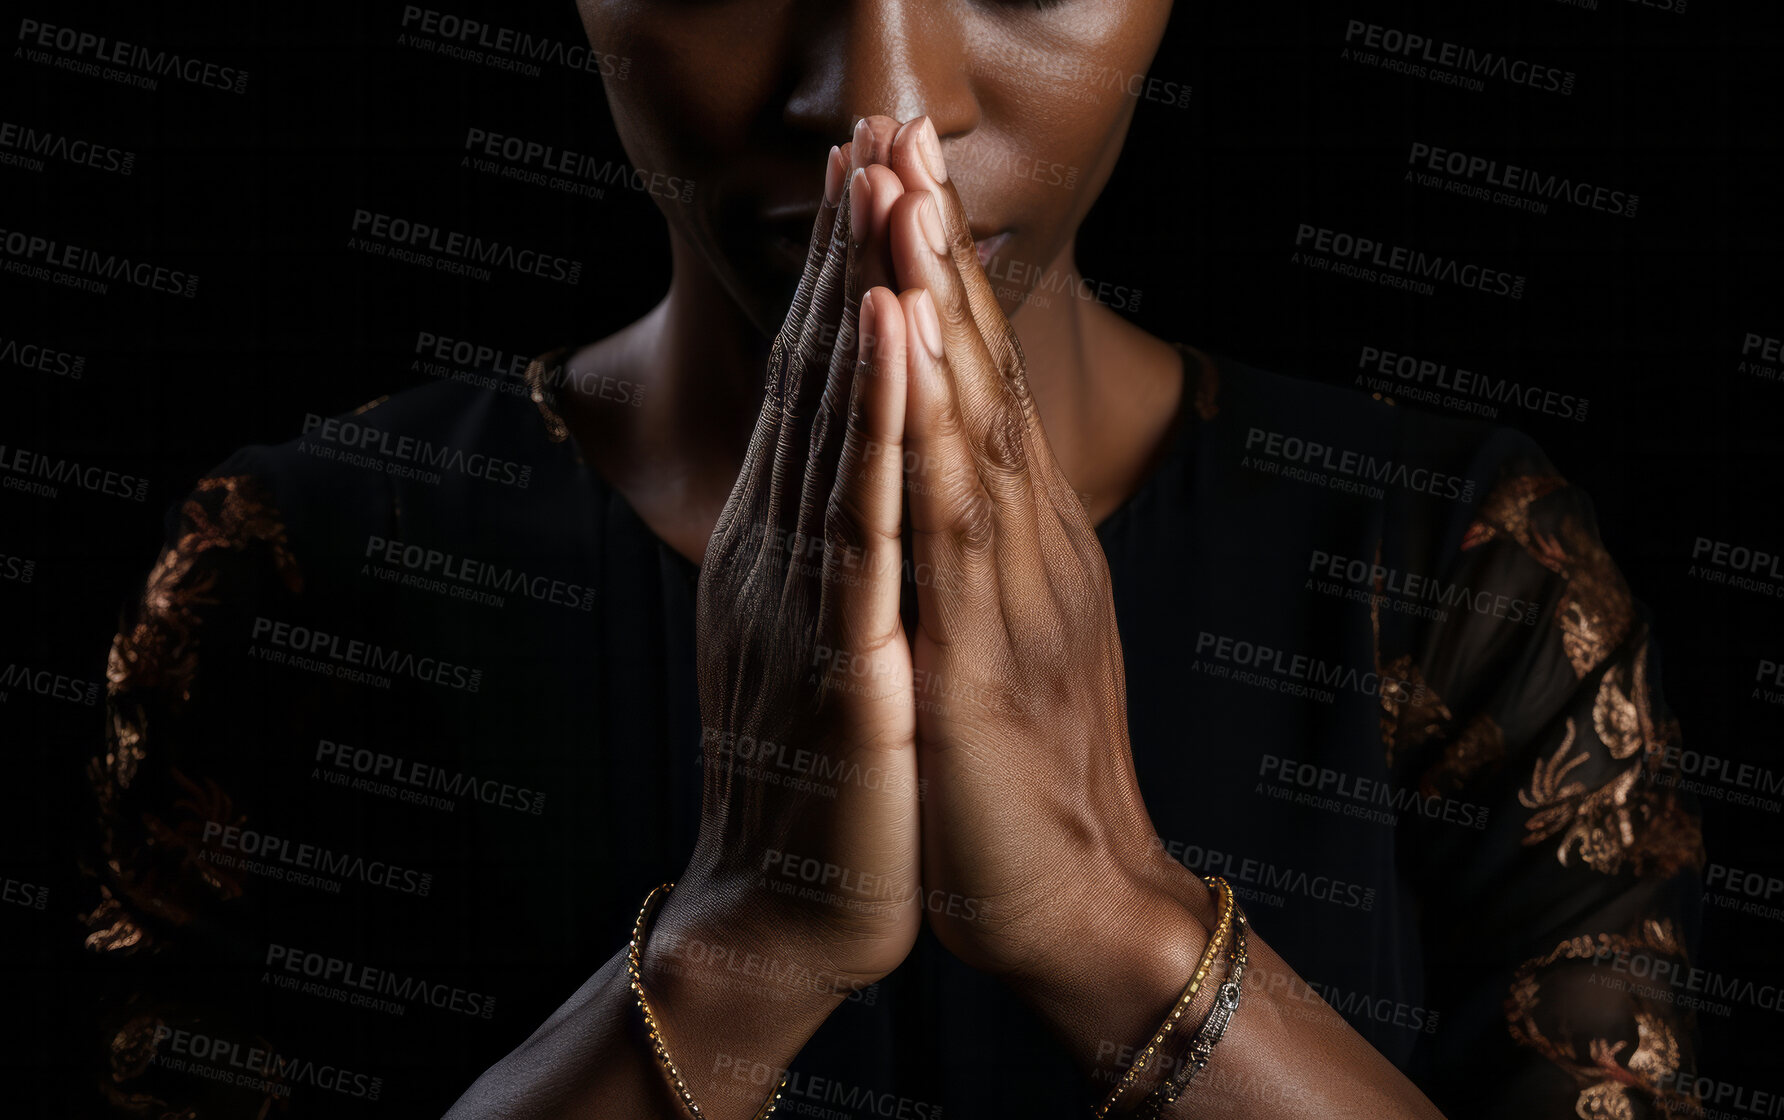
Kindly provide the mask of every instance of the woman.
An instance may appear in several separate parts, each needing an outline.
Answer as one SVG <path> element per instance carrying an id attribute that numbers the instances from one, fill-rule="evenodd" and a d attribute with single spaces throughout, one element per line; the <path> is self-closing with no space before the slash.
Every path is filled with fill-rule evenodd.
<path id="1" fill-rule="evenodd" d="M 103 1090 L 121 1108 L 229 1115 L 285 1098 L 301 1112 L 496 1115 L 678 1116 L 682 1103 L 642 1031 L 624 944 L 639 917 L 639 982 L 686 1093 L 709 1117 L 754 1116 L 786 1073 L 780 1108 L 798 1116 L 1076 1115 L 1117 1087 L 1209 948 L 1216 898 L 1190 870 L 1225 876 L 1252 919 L 1242 1003 L 1210 1063 L 1167 1115 L 1653 1115 L 1689 1106 L 1668 1087 L 1690 1065 L 1688 1020 L 1629 987 L 1630 960 L 1684 957 L 1701 841 L 1659 762 L 1677 734 L 1650 687 L 1647 630 L 1594 533 L 1589 507 L 1521 436 L 1267 375 L 1149 337 L 1096 303 L 1023 301 L 1023 287 L 1073 268 L 1073 234 L 1114 165 L 1134 106 L 1129 84 L 1060 77 L 1145 73 L 1170 13 L 1160 4 L 647 6 L 585 1 L 589 41 L 634 63 L 607 91 L 631 162 L 701 183 L 691 205 L 666 200 L 675 278 L 656 310 L 608 339 L 534 362 L 528 401 L 444 385 L 408 393 L 228 460 L 183 505 L 138 616 L 113 646 L 111 743 L 91 769 L 104 823 L 90 941 L 129 992 L 104 1024 Z M 817 184 L 807 153 L 854 124 Z M 1143 1065 L 1122 1109 L 1174 1071 Z M 1209 1014 L 1212 989 L 1191 1001 L 1185 1032 Z"/>

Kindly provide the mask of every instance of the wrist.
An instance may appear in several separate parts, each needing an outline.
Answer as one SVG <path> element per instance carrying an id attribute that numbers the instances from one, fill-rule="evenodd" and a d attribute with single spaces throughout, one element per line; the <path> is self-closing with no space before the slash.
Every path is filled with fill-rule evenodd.
<path id="1" fill-rule="evenodd" d="M 755 916 L 719 909 L 693 891 L 683 896 L 679 886 L 661 901 L 648 923 L 639 956 L 640 979 L 663 1042 L 680 1075 L 705 1114 L 712 1118 L 753 1117 L 805 1043 L 849 994 L 848 981 L 812 967 L 792 945 L 780 942 Z"/>
<path id="2" fill-rule="evenodd" d="M 1197 968 L 1219 919 L 1214 892 L 1179 863 L 1167 860 L 1145 866 L 1119 891 L 1086 903 L 1078 920 L 1057 939 L 1058 949 L 1040 967 L 1009 978 L 1026 1002 L 1054 1028 L 1092 1081 L 1098 1098 L 1109 1091 L 1139 1056 L 1172 1009 Z M 1205 981 L 1176 1030 L 1192 1034 L 1202 1013 L 1211 1005 L 1216 984 Z M 1154 1060 L 1154 1068 L 1140 1078 L 1145 1089 L 1170 1072 Z M 1132 1090 L 1133 1100 L 1145 1095 L 1143 1090 Z"/>

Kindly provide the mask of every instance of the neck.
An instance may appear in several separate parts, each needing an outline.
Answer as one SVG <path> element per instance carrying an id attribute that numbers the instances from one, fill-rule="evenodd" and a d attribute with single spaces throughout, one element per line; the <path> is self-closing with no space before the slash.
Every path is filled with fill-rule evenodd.
<path id="1" fill-rule="evenodd" d="M 716 512 L 735 479 L 763 396 L 765 360 L 771 342 L 710 270 L 699 252 L 672 232 L 673 277 L 667 295 L 652 311 L 602 344 L 594 371 L 643 386 L 643 405 L 635 409 L 588 409 L 581 426 L 608 477 Z M 1010 319 L 1025 351 L 1031 390 L 1060 466 L 1096 520 L 1112 511 L 1137 486 L 1177 407 L 1180 383 L 1176 353 L 1105 306 L 1079 294 L 1074 245 L 1068 242 L 1042 275 L 1050 279 Z"/>

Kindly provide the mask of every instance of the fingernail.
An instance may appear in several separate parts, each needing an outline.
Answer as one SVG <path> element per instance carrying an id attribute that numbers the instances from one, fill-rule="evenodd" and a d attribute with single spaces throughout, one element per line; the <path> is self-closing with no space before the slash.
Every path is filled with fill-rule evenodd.
<path id="1" fill-rule="evenodd" d="M 924 235 L 932 250 L 939 255 L 946 255 L 948 247 L 945 230 L 939 215 L 939 211 L 934 195 L 930 193 L 919 206 L 919 219 L 922 226 Z"/>
<path id="2" fill-rule="evenodd" d="M 873 131 L 864 116 L 856 125 L 853 132 L 851 156 L 852 168 L 858 169 L 872 163 Z"/>
<path id="3" fill-rule="evenodd" d="M 943 357 L 943 342 L 939 318 L 929 291 L 925 289 L 921 291 L 915 303 L 914 316 L 916 323 L 916 332 L 924 348 L 931 358 L 938 361 Z"/>
<path id="4" fill-rule="evenodd" d="M 858 245 L 866 240 L 871 215 L 870 204 L 871 189 L 866 177 L 865 169 L 857 169 L 852 173 L 849 184 L 850 196 L 850 228 L 853 242 Z"/>
<path id="5" fill-rule="evenodd" d="M 825 197 L 827 205 L 836 206 L 840 201 L 843 176 L 843 164 L 839 146 L 832 145 L 827 160 L 825 182 Z"/>
<path id="6" fill-rule="evenodd" d="M 939 138 L 931 120 L 926 115 L 917 131 L 916 140 L 918 149 L 929 175 L 938 183 L 946 183 L 948 176 L 945 161 L 940 147 Z"/>
<path id="7" fill-rule="evenodd" d="M 857 321 L 858 325 L 858 357 L 861 363 L 871 363 L 875 337 L 873 331 L 876 321 L 873 314 L 873 293 L 871 290 L 863 296 L 860 304 Z"/>

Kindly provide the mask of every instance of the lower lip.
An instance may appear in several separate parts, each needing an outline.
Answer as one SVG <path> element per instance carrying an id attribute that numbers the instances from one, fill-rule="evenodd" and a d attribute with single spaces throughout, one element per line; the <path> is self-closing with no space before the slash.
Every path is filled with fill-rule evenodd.
<path id="1" fill-rule="evenodd" d="M 1012 235 L 1006 231 L 981 240 L 975 240 L 975 246 L 980 264 L 982 268 L 988 268 L 993 258 L 1006 244 Z"/>

